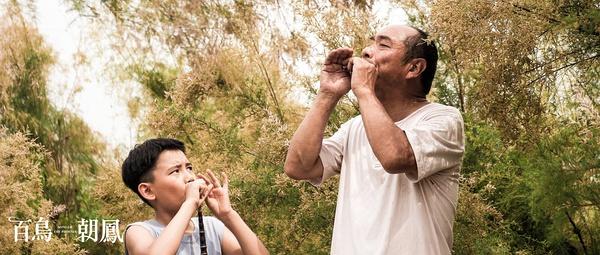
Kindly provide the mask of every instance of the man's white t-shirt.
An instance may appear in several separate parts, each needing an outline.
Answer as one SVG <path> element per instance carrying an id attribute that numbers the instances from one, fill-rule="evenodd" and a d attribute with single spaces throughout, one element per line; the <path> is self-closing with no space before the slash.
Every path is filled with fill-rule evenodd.
<path id="1" fill-rule="evenodd" d="M 413 150 L 417 164 L 417 176 L 408 176 L 404 174 L 390 174 L 385 171 L 374 154 L 368 141 L 361 116 L 356 117 L 343 124 L 333 136 L 323 140 L 320 156 L 324 169 L 322 178 L 310 181 L 316 186 L 335 174 L 341 174 L 340 179 L 331 250 L 331 254 L 339 255 L 364 254 L 374 255 L 383 254 L 395 255 L 402 254 L 450 254 L 452 246 L 452 230 L 458 194 L 458 175 L 461 165 L 464 148 L 463 120 L 459 111 L 455 108 L 431 102 L 395 124 L 404 131 Z"/>

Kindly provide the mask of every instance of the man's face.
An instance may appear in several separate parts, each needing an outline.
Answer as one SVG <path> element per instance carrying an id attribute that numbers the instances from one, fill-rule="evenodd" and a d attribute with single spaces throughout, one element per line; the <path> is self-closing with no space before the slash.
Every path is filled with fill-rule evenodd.
<path id="1" fill-rule="evenodd" d="M 392 83 L 396 82 L 400 79 L 404 79 L 405 75 L 408 70 L 408 63 L 404 63 L 404 59 L 406 54 L 407 49 L 404 42 L 408 37 L 419 34 L 416 30 L 407 26 L 393 25 L 385 27 L 379 31 L 376 35 L 372 37 L 372 43 L 362 51 L 362 57 L 368 59 L 378 66 L 378 84 L 385 83 Z"/>
<path id="2" fill-rule="evenodd" d="M 168 211 L 174 212 L 178 211 L 185 199 L 185 191 L 186 183 L 196 179 L 196 175 L 192 172 L 192 166 L 183 152 L 179 150 L 165 150 L 160 154 L 153 171 L 154 181 L 150 184 L 153 192 L 156 198 L 153 202 L 154 207 L 160 206 Z"/>

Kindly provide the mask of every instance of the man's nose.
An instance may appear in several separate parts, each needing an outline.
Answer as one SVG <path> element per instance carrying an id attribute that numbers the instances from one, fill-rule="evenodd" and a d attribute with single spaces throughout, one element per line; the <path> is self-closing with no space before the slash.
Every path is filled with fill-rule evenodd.
<path id="1" fill-rule="evenodd" d="M 363 49 L 361 53 L 361 57 L 366 58 L 371 58 L 372 56 L 372 48 L 371 46 L 367 46 L 367 47 Z"/>

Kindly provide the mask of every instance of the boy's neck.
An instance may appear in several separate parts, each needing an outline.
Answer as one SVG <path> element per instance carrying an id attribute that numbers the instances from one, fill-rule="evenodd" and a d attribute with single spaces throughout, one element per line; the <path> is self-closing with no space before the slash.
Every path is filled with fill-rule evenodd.
<path id="1" fill-rule="evenodd" d="M 171 221 L 175 216 L 176 213 L 173 213 L 158 209 L 155 209 L 155 220 L 162 225 L 166 227 Z M 190 233 L 194 231 L 194 225 L 191 220 L 190 220 L 187 227 L 186 228 L 186 233 Z"/>

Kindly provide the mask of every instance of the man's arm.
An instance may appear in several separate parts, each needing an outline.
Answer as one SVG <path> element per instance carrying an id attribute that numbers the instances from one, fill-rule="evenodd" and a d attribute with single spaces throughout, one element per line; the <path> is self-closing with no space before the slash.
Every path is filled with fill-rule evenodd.
<path id="1" fill-rule="evenodd" d="M 311 108 L 291 139 L 284 167 L 285 173 L 291 178 L 299 180 L 303 180 L 319 178 L 323 175 L 323 166 L 319 154 L 323 139 L 323 135 L 329 116 L 340 98 L 350 90 L 350 74 L 345 68 L 348 64 L 348 60 L 352 57 L 353 51 L 348 48 L 341 48 L 333 51 L 328 55 L 323 66 L 320 77 L 320 87 L 316 98 Z"/>
<path id="2" fill-rule="evenodd" d="M 127 245 L 126 249 L 133 255 L 144 254 L 175 254 L 177 251 L 185 231 L 189 224 L 191 217 L 196 211 L 207 196 L 211 188 L 212 190 L 212 184 L 207 186 L 202 184 L 198 180 L 186 184 L 186 199 L 177 213 L 171 220 L 156 240 L 147 230 L 140 226 L 134 226 L 130 227 L 125 236 Z M 202 199 L 201 196 L 199 190 L 202 190 Z"/>
<path id="3" fill-rule="evenodd" d="M 373 63 L 361 58 L 352 58 L 353 72 L 351 87 L 358 100 L 361 114 L 369 143 L 375 155 L 386 172 L 393 174 L 401 173 L 416 174 L 417 170 L 417 166 L 413 150 L 404 131 L 395 124 L 375 94 L 375 82 L 377 78 L 377 68 Z"/>
<path id="4" fill-rule="evenodd" d="M 285 172 L 291 179 L 302 180 L 314 179 L 323 176 L 323 166 L 319 154 L 322 143 L 324 130 L 326 126 L 329 117 L 339 98 L 332 97 L 325 94 L 318 94 L 311 108 L 292 137 L 288 151 L 284 167 Z"/>
<path id="5" fill-rule="evenodd" d="M 414 153 L 406 135 L 402 129 L 397 126 L 387 113 L 385 109 L 374 93 L 365 93 L 357 96 L 363 121 L 369 142 L 375 155 L 380 162 L 385 171 L 391 174 L 403 173 L 416 174 L 417 170 L 417 166 Z"/>

